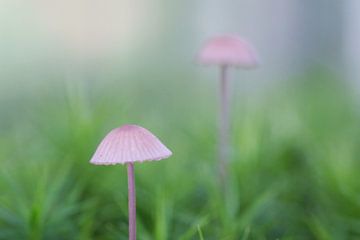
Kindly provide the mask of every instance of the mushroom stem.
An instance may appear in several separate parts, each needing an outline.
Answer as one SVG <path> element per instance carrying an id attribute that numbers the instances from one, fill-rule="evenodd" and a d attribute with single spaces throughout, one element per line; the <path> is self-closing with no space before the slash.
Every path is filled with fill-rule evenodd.
<path id="1" fill-rule="evenodd" d="M 220 100 L 219 123 L 219 171 L 221 187 L 225 190 L 227 175 L 228 170 L 227 167 L 229 159 L 229 86 L 227 74 L 228 72 L 228 65 L 224 65 L 220 67 Z"/>
<path id="2" fill-rule="evenodd" d="M 128 179 L 128 195 L 129 225 L 129 240 L 136 240 L 136 199 L 135 184 L 134 171 L 134 167 L 133 163 L 128 163 L 127 165 Z"/>

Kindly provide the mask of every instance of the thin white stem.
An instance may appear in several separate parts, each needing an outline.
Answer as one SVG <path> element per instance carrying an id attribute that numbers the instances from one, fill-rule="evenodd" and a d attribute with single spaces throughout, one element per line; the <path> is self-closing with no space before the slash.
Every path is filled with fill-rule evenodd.
<path id="1" fill-rule="evenodd" d="M 136 240 L 136 197 L 135 182 L 134 171 L 134 167 L 133 163 L 128 163 L 127 167 L 128 175 L 128 195 L 129 225 L 129 240 Z"/>
<path id="2" fill-rule="evenodd" d="M 228 67 L 226 66 L 221 66 L 220 71 L 220 100 L 219 123 L 219 171 L 221 184 L 224 189 L 226 186 L 227 176 L 228 172 L 229 150 L 229 110 L 229 86 L 227 73 Z"/>

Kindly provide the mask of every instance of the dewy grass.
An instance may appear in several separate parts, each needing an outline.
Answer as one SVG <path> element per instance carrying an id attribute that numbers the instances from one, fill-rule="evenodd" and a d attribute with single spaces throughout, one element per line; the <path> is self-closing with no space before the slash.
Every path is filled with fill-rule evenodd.
<path id="1" fill-rule="evenodd" d="M 358 239 L 360 235 L 359 224 L 360 214 L 359 200 L 360 184 L 358 180 L 360 132 L 360 117 L 357 111 L 357 102 L 353 101 L 341 81 L 337 83 L 326 74 L 306 76 L 307 81 L 299 80 L 298 84 L 292 84 L 269 94 L 256 106 L 239 107 L 233 114 L 235 123 L 232 138 L 234 149 L 241 148 L 241 154 L 235 154 L 229 171 L 233 184 L 231 188 L 233 199 L 229 209 L 222 207 L 223 201 L 216 190 L 216 169 L 208 164 L 215 159 L 216 137 L 214 133 L 213 110 L 208 108 L 211 98 L 200 99 L 196 108 L 192 106 L 203 86 L 195 83 L 186 73 L 173 80 L 182 84 L 171 87 L 165 84 L 160 94 L 170 94 L 172 102 L 153 101 L 155 108 L 148 108 L 148 98 L 158 92 L 157 82 L 149 86 L 149 94 L 137 95 L 137 108 L 143 115 L 132 114 L 143 125 L 160 129 L 158 133 L 176 153 L 170 161 L 161 161 L 156 164 L 137 165 L 137 198 L 138 232 L 144 240 L 158 240 L 157 236 L 171 240 L 191 240 L 200 238 L 197 228 L 199 224 L 205 240 L 244 239 L 321 239 L 328 236 L 332 239 Z M 93 118 L 85 119 L 62 102 L 64 92 L 58 87 L 55 92 L 38 93 L 37 97 L 0 102 L 1 119 L 0 136 L 0 240 L 28 239 L 32 236 L 41 236 L 43 240 L 87 239 L 98 240 L 126 240 L 128 236 L 126 168 L 91 167 L 87 162 L 103 133 L 121 119 L 130 120 L 128 116 L 134 104 L 124 99 L 131 99 L 132 92 L 121 91 L 122 85 L 107 84 L 105 80 L 89 99 Z M 184 96 L 177 94 L 184 86 L 194 86 Z M 237 94 L 234 100 L 245 105 Z M 121 102 L 110 101 L 120 96 Z M 162 124 L 165 117 L 169 126 Z M 148 114 L 153 117 L 144 119 Z"/>

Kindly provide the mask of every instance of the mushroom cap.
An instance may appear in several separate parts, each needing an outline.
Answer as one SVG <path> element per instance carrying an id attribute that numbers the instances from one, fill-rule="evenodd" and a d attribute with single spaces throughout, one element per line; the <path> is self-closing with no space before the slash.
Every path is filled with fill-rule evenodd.
<path id="1" fill-rule="evenodd" d="M 90 163 L 97 165 L 107 165 L 122 164 L 156 160 L 160 160 L 168 157 L 172 155 L 172 153 L 167 147 L 162 144 L 158 138 L 145 128 L 135 125 L 125 125 L 114 129 L 107 134 L 98 147 L 91 160 Z"/>
<path id="2" fill-rule="evenodd" d="M 229 66 L 233 66 L 247 69 L 251 68 L 255 68 L 259 63 L 256 51 L 254 47 L 249 43 L 240 37 L 235 35 L 225 35 L 210 39 L 204 46 L 201 51 L 199 55 L 199 61 L 204 64 L 214 65 Z"/>

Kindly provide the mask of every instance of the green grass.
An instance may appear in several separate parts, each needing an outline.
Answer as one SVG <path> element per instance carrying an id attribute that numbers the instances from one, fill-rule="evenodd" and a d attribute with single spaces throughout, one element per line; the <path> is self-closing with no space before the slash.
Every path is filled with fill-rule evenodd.
<path id="1" fill-rule="evenodd" d="M 90 165 L 89 160 L 99 142 L 108 131 L 125 123 L 135 123 L 150 129 L 174 152 L 173 157 L 164 161 L 136 165 L 138 233 L 139 239 L 223 240 L 278 239 L 360 239 L 360 183 L 359 179 L 360 159 L 360 118 L 356 103 L 342 83 L 326 75 L 311 75 L 288 86 L 273 91 L 254 104 L 238 94 L 234 95 L 232 136 L 233 150 L 229 179 L 229 188 L 225 195 L 218 187 L 216 164 L 216 101 L 214 83 L 204 86 L 207 81 L 185 80 L 194 76 L 180 73 L 173 82 L 168 75 L 154 82 L 140 80 L 132 82 L 95 80 L 91 84 L 55 83 L 35 92 L 23 90 L 7 98 L 3 97 L 0 103 L 1 118 L 0 153 L 0 239 L 102 240 L 127 239 L 127 189 L 126 170 L 124 166 L 99 167 Z"/>

